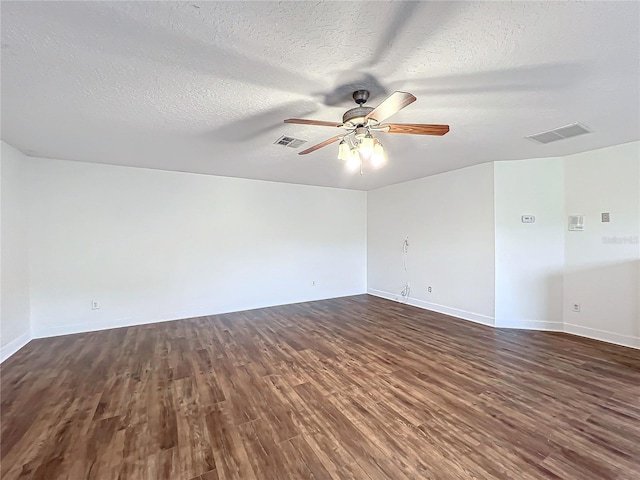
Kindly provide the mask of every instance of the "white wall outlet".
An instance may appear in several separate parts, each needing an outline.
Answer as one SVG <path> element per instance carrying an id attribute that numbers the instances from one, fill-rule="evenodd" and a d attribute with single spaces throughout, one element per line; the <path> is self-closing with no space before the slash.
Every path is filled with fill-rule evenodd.
<path id="1" fill-rule="evenodd" d="M 601 214 L 601 221 L 604 223 L 610 222 L 610 213 L 608 212 L 604 212 L 602 213 Z"/>
<path id="2" fill-rule="evenodd" d="M 523 215 L 521 218 L 522 223 L 535 223 L 535 216 L 533 215 Z"/>
<path id="3" fill-rule="evenodd" d="M 314 279 L 312 282 L 312 286 L 316 286 L 316 283 Z"/>
<path id="4" fill-rule="evenodd" d="M 428 286 L 427 291 L 428 289 L 428 293 L 432 293 L 432 287 L 430 286 Z"/>
<path id="5" fill-rule="evenodd" d="M 578 303 L 574 303 L 572 306 L 572 311 L 575 312 L 580 312 L 581 310 L 581 305 Z"/>
<path id="6" fill-rule="evenodd" d="M 100 306 L 99 301 L 95 300 L 92 300 L 91 303 L 91 309 L 94 310 L 100 309 Z"/>

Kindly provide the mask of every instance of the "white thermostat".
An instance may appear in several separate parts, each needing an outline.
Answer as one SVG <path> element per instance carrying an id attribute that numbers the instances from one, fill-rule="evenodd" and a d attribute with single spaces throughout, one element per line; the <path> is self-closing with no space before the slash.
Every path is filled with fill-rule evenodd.
<path id="1" fill-rule="evenodd" d="M 568 230 L 571 231 L 583 231 L 584 229 L 584 216 L 582 215 L 572 215 L 568 217 Z"/>
<path id="2" fill-rule="evenodd" d="M 521 218 L 522 223 L 535 223 L 535 216 L 531 215 L 523 215 Z"/>

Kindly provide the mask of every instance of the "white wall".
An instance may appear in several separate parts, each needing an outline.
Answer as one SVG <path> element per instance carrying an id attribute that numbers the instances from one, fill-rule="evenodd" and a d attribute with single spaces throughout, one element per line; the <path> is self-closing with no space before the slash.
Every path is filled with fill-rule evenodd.
<path id="1" fill-rule="evenodd" d="M 0 298 L 0 361 L 6 359 L 30 340 L 30 316 L 27 239 L 25 156 L 14 148 L 2 141 L 0 155 L 0 238 L 0 273 L 1 277 Z"/>
<path id="2" fill-rule="evenodd" d="M 367 289 L 372 294 L 402 300 L 399 293 L 407 281 L 411 286 L 408 303 L 495 326 L 555 329 L 640 348 L 640 141 L 558 159 L 541 159 L 485 164 L 367 192 L 361 192 L 25 157 L 3 141 L 1 161 L 1 275 L 0 334 L 2 360 L 34 336 L 44 336 L 217 313 L 285 303 L 362 293 Z M 567 232 L 568 214 L 586 215 L 585 232 Z M 409 236 L 406 272 L 403 267 L 402 241 Z M 536 215 L 536 224 L 521 224 L 523 214 Z M 601 212 L 611 213 L 611 223 L 600 223 Z M 92 299 L 101 302 L 100 310 L 91 310 Z M 581 303 L 581 313 L 571 311 L 572 303 Z"/>
<path id="3" fill-rule="evenodd" d="M 626 144 L 560 158 L 534 159 L 481 165 L 369 192 L 368 225 L 368 291 L 373 294 L 403 301 L 400 291 L 407 280 L 412 287 L 408 303 L 499 327 L 558 330 L 620 344 L 640 348 L 640 141 Z M 586 226 L 583 232 L 568 232 L 567 215 L 585 214 Z M 408 271 L 402 268 L 402 240 L 409 235 Z M 521 215 L 535 215 L 535 224 L 522 224 Z M 600 222 L 601 212 L 611 213 L 611 223 Z M 580 312 L 572 312 L 573 303 L 580 303 Z M 486 264 L 487 260 L 495 260 L 495 282 L 493 267 Z M 428 285 L 434 286 L 431 295 L 425 291 Z M 485 300 L 495 301 L 495 306 L 486 305 Z M 495 217 L 489 210 L 495 206 Z"/>
<path id="4" fill-rule="evenodd" d="M 585 230 L 581 232 L 566 232 L 564 290 L 564 322 L 566 331 L 626 345 L 640 347 L 639 264 L 640 260 L 640 141 L 565 157 L 566 215 L 581 214 L 585 216 Z M 611 223 L 601 223 L 602 212 L 610 212 Z M 580 303 L 580 313 L 572 312 L 573 303 Z"/>
<path id="5" fill-rule="evenodd" d="M 565 226 L 564 203 L 564 166 L 562 158 L 549 158 L 495 163 L 495 257 L 496 261 L 495 306 L 496 326 L 505 327 L 562 330 L 563 309 L 564 234 Z M 522 222 L 522 215 L 535 215 L 535 222 L 526 224 Z"/>
<path id="6" fill-rule="evenodd" d="M 29 228 L 32 330 L 36 337 L 151 322 L 362 293 L 366 291 L 366 192 L 344 190 L 45 159 L 29 159 L 31 180 Z M 100 310 L 91 310 L 91 300 L 99 300 Z"/>
<path id="7" fill-rule="evenodd" d="M 368 241 L 368 293 L 388 298 L 398 298 L 403 285 L 408 281 L 411 287 L 408 303 L 490 325 L 494 323 L 494 223 L 493 164 L 484 164 L 387 187 L 369 192 L 367 221 Z M 406 272 L 403 267 L 402 242 L 407 235 L 409 239 Z M 428 293 L 428 286 L 432 286 L 432 292 Z"/>

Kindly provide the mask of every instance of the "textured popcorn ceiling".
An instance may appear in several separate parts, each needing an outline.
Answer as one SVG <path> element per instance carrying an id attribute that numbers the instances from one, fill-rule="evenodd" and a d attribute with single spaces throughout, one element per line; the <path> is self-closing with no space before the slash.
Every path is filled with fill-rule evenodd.
<path id="1" fill-rule="evenodd" d="M 640 139 L 639 2 L 419 2 L 205 2 L 197 0 L 183 3 L 121 2 L 1 2 L 1 64 L 2 138 L 29 155 L 93 162 L 360 189 L 369 189 L 488 161 L 557 156 Z M 390 119 L 395 122 L 450 124 L 451 132 L 442 138 L 379 134 L 388 152 L 389 164 L 379 171 L 366 170 L 364 176 L 347 172 L 336 158 L 337 144 L 302 157 L 293 149 L 272 144 L 282 134 L 308 140 L 304 148 L 335 135 L 337 129 L 282 124 L 287 116 L 339 121 L 343 112 L 354 105 L 348 93 L 358 86 L 372 89 L 371 107 L 396 88 L 414 93 L 419 100 Z M 547 145 L 533 143 L 524 136 L 578 121 L 589 127 L 594 133 Z"/>

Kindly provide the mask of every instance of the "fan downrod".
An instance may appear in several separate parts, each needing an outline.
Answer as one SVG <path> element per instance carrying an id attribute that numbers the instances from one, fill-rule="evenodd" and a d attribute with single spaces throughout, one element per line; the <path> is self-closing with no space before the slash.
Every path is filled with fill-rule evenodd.
<path id="1" fill-rule="evenodd" d="M 362 89 L 354 91 L 352 95 L 354 100 L 359 105 L 347 111 L 343 116 L 343 124 L 360 125 L 360 126 L 364 124 L 366 120 L 365 119 L 368 114 L 374 110 L 372 107 L 364 106 L 370 95 L 370 91 Z"/>
<path id="2" fill-rule="evenodd" d="M 361 106 L 365 103 L 366 103 L 371 93 L 367 90 L 357 90 L 353 92 L 353 98 L 356 103 Z"/>

